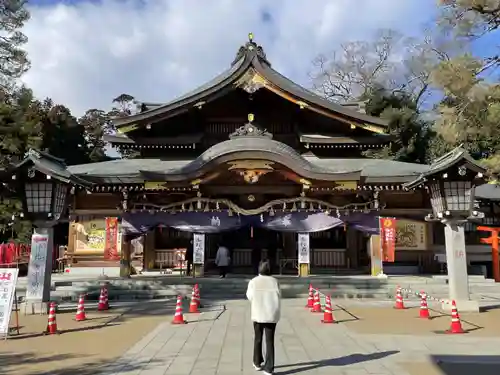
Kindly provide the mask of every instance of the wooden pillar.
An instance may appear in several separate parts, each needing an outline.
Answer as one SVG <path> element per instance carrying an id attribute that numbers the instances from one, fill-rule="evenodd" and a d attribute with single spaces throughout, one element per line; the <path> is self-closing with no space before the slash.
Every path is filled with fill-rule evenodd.
<path id="1" fill-rule="evenodd" d="M 122 250 L 120 256 L 120 277 L 125 278 L 130 278 L 131 274 L 131 247 L 130 237 L 124 234 L 122 237 Z"/>
<path id="2" fill-rule="evenodd" d="M 346 253 L 348 261 L 348 266 L 353 269 L 359 268 L 358 267 L 359 262 L 358 262 L 360 246 L 359 245 L 359 236 L 360 232 L 351 227 L 348 226 L 346 232 Z"/>
<path id="3" fill-rule="evenodd" d="M 371 235 L 369 239 L 369 243 L 368 244 L 370 253 L 371 263 L 371 276 L 378 276 L 383 274 L 383 263 L 381 258 L 380 235 Z"/>
<path id="4" fill-rule="evenodd" d="M 310 272 L 310 238 L 309 233 L 298 233 L 297 240 L 298 262 L 298 277 L 305 277 L 309 276 Z"/>
<path id="5" fill-rule="evenodd" d="M 145 234 L 144 243 L 144 266 L 145 270 L 153 270 L 155 267 L 155 259 L 156 255 L 155 248 L 155 232 L 154 230 L 150 230 Z"/>

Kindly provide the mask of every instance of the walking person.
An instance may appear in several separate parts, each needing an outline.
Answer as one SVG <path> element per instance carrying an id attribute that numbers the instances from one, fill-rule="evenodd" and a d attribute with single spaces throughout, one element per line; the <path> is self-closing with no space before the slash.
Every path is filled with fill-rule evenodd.
<path id="1" fill-rule="evenodd" d="M 221 244 L 219 246 L 216 254 L 215 263 L 218 267 L 220 271 L 220 278 L 225 278 L 226 276 L 228 267 L 230 263 L 230 254 L 228 248 L 224 246 Z"/>
<path id="2" fill-rule="evenodd" d="M 264 375 L 272 375 L 274 371 L 275 354 L 274 339 L 276 326 L 280 318 L 281 303 L 280 298 L 281 297 L 279 285 L 277 279 L 271 276 L 271 269 L 269 261 L 267 260 L 259 263 L 259 275 L 250 280 L 247 290 L 246 295 L 251 304 L 251 318 L 253 322 L 254 330 L 254 342 L 253 365 L 256 370 L 262 370 Z M 263 336 L 265 336 L 265 357 L 264 359 L 262 347 Z"/>

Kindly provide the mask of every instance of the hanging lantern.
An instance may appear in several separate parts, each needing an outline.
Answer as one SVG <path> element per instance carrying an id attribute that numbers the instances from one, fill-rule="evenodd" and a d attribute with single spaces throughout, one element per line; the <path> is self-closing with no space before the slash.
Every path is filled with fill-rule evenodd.
<path id="1" fill-rule="evenodd" d="M 264 222 L 264 218 L 262 213 L 260 216 L 260 221 L 263 222 Z"/>
<path id="2" fill-rule="evenodd" d="M 207 202 L 204 209 L 204 212 L 209 212 L 210 208 L 209 203 Z"/>
<path id="3" fill-rule="evenodd" d="M 285 211 L 287 207 L 285 202 L 284 204 L 283 202 L 283 211 Z"/>
<path id="4" fill-rule="evenodd" d="M 190 203 L 188 208 L 188 212 L 193 212 L 194 211 L 194 207 L 192 203 Z"/>
<path id="5" fill-rule="evenodd" d="M 275 216 L 275 212 L 273 208 L 271 207 L 269 211 L 269 216 Z"/>
<path id="6" fill-rule="evenodd" d="M 202 208 L 202 203 L 199 199 L 197 202 L 197 210 L 201 210 Z"/>
<path id="7" fill-rule="evenodd" d="M 297 211 L 297 207 L 295 201 L 292 206 L 291 211 L 293 212 Z"/>

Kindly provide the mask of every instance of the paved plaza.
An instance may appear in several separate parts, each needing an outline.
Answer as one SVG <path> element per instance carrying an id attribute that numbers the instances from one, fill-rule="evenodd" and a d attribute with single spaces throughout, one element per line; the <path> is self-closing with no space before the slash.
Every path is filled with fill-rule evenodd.
<path id="1" fill-rule="evenodd" d="M 369 374 L 428 375 L 466 374 L 459 369 L 478 370 L 484 375 L 500 364 L 500 338 L 496 335 L 497 328 L 487 333 L 481 326 L 470 322 L 463 325 L 472 331 L 466 335 L 452 335 L 440 334 L 439 329 L 445 330 L 450 325 L 448 316 L 428 322 L 413 317 L 419 310 L 393 311 L 389 308 L 370 308 L 380 312 L 365 314 L 361 304 L 346 308 L 336 307 L 334 312 L 340 324 L 326 325 L 320 323 L 322 315 L 308 312 L 299 300 L 285 300 L 276 338 L 276 374 L 325 374 L 365 375 Z M 162 323 L 130 349 L 102 374 L 143 375 L 203 375 L 222 374 L 231 375 L 256 373 L 251 364 L 253 330 L 250 320 L 249 304 L 245 301 L 232 301 L 225 303 L 225 311 L 220 310 L 221 306 L 214 305 L 206 312 L 198 316 L 188 315 L 189 323 L 183 326 L 172 325 L 168 322 Z M 393 314 L 402 314 L 400 323 L 391 328 L 391 321 L 396 315 L 383 319 L 384 311 Z M 441 369 L 431 363 L 436 361 L 442 361 Z M 413 322 L 416 335 L 411 335 Z M 380 331 L 394 331 L 398 333 L 380 333 Z M 478 358 L 469 357 L 475 355 L 482 356 Z"/>

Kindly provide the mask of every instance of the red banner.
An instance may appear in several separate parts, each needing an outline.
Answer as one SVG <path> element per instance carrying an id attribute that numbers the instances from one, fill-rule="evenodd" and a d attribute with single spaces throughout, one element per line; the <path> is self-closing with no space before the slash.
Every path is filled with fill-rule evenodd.
<path id="1" fill-rule="evenodd" d="M 118 251 L 117 246 L 118 248 L 118 218 L 114 217 L 107 217 L 105 221 L 105 233 L 106 233 L 104 254 L 104 258 L 108 260 L 115 260 L 119 259 Z"/>
<path id="2" fill-rule="evenodd" d="M 396 231 L 396 218 L 379 217 L 380 238 L 381 244 L 382 261 L 389 262 L 394 262 L 395 260 Z"/>

